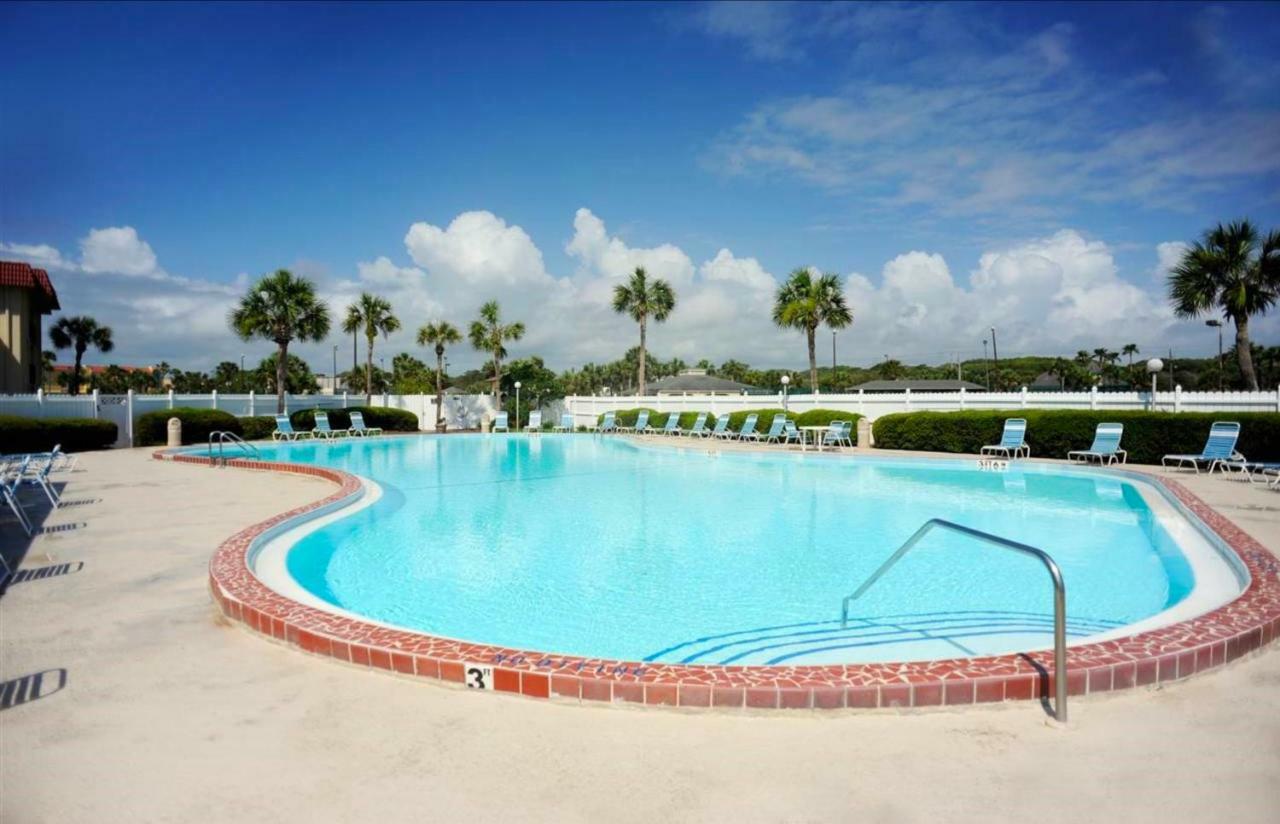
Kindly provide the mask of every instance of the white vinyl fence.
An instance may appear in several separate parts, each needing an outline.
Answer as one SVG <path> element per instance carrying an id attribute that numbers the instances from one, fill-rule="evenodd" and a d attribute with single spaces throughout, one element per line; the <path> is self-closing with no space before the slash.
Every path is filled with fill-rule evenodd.
<path id="1" fill-rule="evenodd" d="M 0 414 L 45 418 L 73 417 L 102 419 L 115 422 L 118 428 L 117 447 L 133 446 L 135 423 L 140 416 L 150 412 L 178 407 L 220 409 L 239 417 L 276 414 L 278 401 L 274 394 L 221 394 L 216 392 L 204 394 L 144 394 L 104 395 L 97 392 L 81 395 L 46 394 L 41 391 L 30 395 L 0 395 Z M 493 416 L 495 407 L 488 395 L 449 395 L 445 397 L 444 417 L 450 428 L 477 429 L 482 419 Z M 374 395 L 372 404 L 410 411 L 418 416 L 420 431 L 433 430 L 436 418 L 435 395 L 384 395 Z M 285 395 L 286 412 L 309 408 L 337 409 L 364 404 L 364 395 L 338 395 Z"/>
<path id="2" fill-rule="evenodd" d="M 563 401 L 578 425 L 591 424 L 602 412 L 646 407 L 662 412 L 707 411 L 716 414 L 741 410 L 785 406 L 790 412 L 801 413 L 815 408 L 831 409 L 860 414 L 872 420 L 887 414 L 914 411 L 947 411 L 993 409 L 1020 409 L 1155 410 L 1173 412 L 1280 412 L 1280 389 L 1255 392 L 1185 392 L 1179 387 L 1173 391 L 1156 393 L 1153 399 L 1152 392 L 1030 392 L 1026 389 L 1012 392 L 991 392 L 881 393 L 807 394 L 791 395 L 784 400 L 784 395 L 570 396 Z"/>

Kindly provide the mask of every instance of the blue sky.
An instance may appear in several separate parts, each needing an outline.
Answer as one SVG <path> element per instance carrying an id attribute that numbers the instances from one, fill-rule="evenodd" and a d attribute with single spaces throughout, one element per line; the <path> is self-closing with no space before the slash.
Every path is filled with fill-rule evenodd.
<path id="1" fill-rule="evenodd" d="M 1161 274 L 1185 243 L 1217 220 L 1248 216 L 1267 227 L 1280 226 L 1280 65 L 1273 48 L 1280 12 L 1276 4 L 680 5 L 28 5 L 0 6 L 11 66 L 0 86 L 0 253 L 48 266 L 69 313 L 89 312 L 116 327 L 119 362 L 167 361 L 200 368 L 268 348 L 241 344 L 225 332 L 225 308 L 250 277 L 285 266 L 313 277 L 336 309 L 365 287 L 391 296 L 409 330 L 440 316 L 463 326 L 490 296 L 531 328 L 515 355 L 541 353 L 557 368 L 621 355 L 636 333 L 606 307 L 610 285 L 641 263 L 676 284 L 678 312 L 650 337 L 659 355 L 799 366 L 805 357 L 800 336 L 770 328 L 767 309 L 773 280 L 807 264 L 846 276 L 857 320 L 842 336 L 842 361 L 870 363 L 888 354 L 910 361 L 980 354 L 983 329 L 999 326 L 1003 352 L 1064 352 L 1126 343 L 1203 354 L 1217 344 L 1200 324 L 1173 320 L 1160 293 Z M 318 369 L 328 362 L 326 345 L 301 350 Z M 1276 344 L 1280 326 L 1267 319 L 1254 332 Z M 467 367 L 481 358 L 460 348 L 451 361 Z M 382 351 L 413 349 L 407 331 Z"/>

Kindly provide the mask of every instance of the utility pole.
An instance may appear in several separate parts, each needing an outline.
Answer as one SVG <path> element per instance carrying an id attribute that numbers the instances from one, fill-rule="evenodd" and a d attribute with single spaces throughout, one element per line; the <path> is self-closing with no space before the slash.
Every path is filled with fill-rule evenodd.
<path id="1" fill-rule="evenodd" d="M 991 373 L 990 362 L 987 349 L 988 347 L 988 340 L 984 338 L 983 340 L 984 352 L 983 358 L 986 372 L 986 388 L 989 393 L 991 390 Z"/>
<path id="2" fill-rule="evenodd" d="M 837 365 L 836 352 L 836 330 L 832 329 L 832 359 L 833 379 L 834 381 L 834 371 Z"/>
<path id="3" fill-rule="evenodd" d="M 999 379 L 998 368 L 998 352 L 995 326 L 990 327 L 993 362 L 993 370 L 996 374 L 997 381 Z"/>

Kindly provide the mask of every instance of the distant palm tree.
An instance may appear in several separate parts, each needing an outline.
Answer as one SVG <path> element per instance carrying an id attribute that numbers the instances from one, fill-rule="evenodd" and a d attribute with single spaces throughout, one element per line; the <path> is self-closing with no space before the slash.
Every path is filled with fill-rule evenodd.
<path id="1" fill-rule="evenodd" d="M 787 281 L 781 285 L 775 297 L 773 320 L 779 327 L 803 329 L 806 333 L 810 366 L 811 388 L 815 393 L 818 389 L 818 380 L 816 354 L 816 331 L 823 323 L 833 330 L 846 327 L 853 322 L 852 312 L 847 305 L 838 276 L 831 274 L 814 275 L 808 268 L 798 268 L 792 272 Z"/>
<path id="2" fill-rule="evenodd" d="M 503 343 L 521 339 L 525 332 L 525 324 L 518 322 L 507 324 L 502 323 L 499 303 L 495 300 L 487 302 L 481 307 L 478 320 L 473 321 L 469 329 L 469 340 L 475 349 L 489 353 L 492 357 L 491 395 L 496 404 L 498 400 L 502 360 L 508 355 Z"/>
<path id="3" fill-rule="evenodd" d="M 111 327 L 100 326 L 94 318 L 87 316 L 61 317 L 50 329 L 50 340 L 55 349 L 75 348 L 74 368 L 68 389 L 71 395 L 78 395 L 80 386 L 81 365 L 84 354 L 91 345 L 102 353 L 110 352 L 114 347 Z"/>
<path id="4" fill-rule="evenodd" d="M 1136 376 L 1134 372 L 1134 365 L 1133 360 L 1135 355 L 1139 354 L 1139 348 L 1137 344 L 1129 343 L 1122 347 L 1121 353 L 1128 357 L 1128 368 L 1130 381 L 1136 386 L 1137 382 Z"/>
<path id="5" fill-rule="evenodd" d="M 386 299 L 364 291 L 354 303 L 348 306 L 343 324 L 344 331 L 354 333 L 357 329 L 362 331 L 367 342 L 365 375 L 366 391 L 366 405 L 370 405 L 373 389 L 373 351 L 376 338 L 380 332 L 384 337 L 400 329 L 401 323 L 392 312 L 391 304 Z"/>
<path id="6" fill-rule="evenodd" d="M 1252 359 L 1248 324 L 1251 316 L 1265 314 L 1280 298 L 1280 231 L 1272 230 L 1260 243 L 1258 230 L 1247 220 L 1219 225 L 1190 247 L 1168 277 L 1169 298 L 1178 317 L 1193 318 L 1216 309 L 1235 324 L 1237 361 L 1247 389 L 1257 391 L 1258 382 Z"/>
<path id="7" fill-rule="evenodd" d="M 446 346 L 458 343 L 463 339 L 458 329 L 446 321 L 440 321 L 422 326 L 417 333 L 417 343 L 422 346 L 433 346 L 437 358 L 436 377 L 436 430 L 442 429 L 444 420 L 443 413 L 443 363 Z"/>
<path id="8" fill-rule="evenodd" d="M 626 284 L 615 285 L 613 296 L 613 310 L 620 314 L 628 314 L 639 324 L 640 336 L 637 383 L 637 394 L 644 395 L 646 391 L 646 334 L 647 320 L 650 316 L 657 322 L 664 322 L 676 306 L 676 297 L 674 291 L 666 281 L 659 279 L 649 282 L 644 267 L 637 267 Z"/>
<path id="9" fill-rule="evenodd" d="M 316 298 L 314 286 L 308 279 L 294 276 L 289 270 L 281 269 L 261 278 L 240 300 L 228 315 L 229 326 L 245 341 L 258 337 L 274 341 L 278 349 L 275 365 L 276 370 L 277 414 L 285 411 L 284 397 L 287 379 L 288 349 L 291 340 L 320 341 L 326 337 L 330 328 L 329 306 Z"/>

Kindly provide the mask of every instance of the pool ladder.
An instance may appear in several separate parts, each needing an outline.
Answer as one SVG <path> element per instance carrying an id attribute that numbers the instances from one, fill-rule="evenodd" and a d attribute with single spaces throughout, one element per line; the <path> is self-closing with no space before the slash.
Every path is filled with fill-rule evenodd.
<path id="1" fill-rule="evenodd" d="M 989 533 L 941 519 L 935 518 L 926 522 L 883 563 L 857 590 L 843 599 L 841 627 L 847 626 L 850 604 L 859 598 L 926 535 L 936 528 L 950 530 L 976 539 L 987 545 L 1009 550 L 1036 558 L 1044 565 L 1051 578 L 1054 590 L 1054 669 L 1055 697 L 1054 718 L 1064 725 L 1067 721 L 1066 612 L 1065 588 L 1060 570 L 1055 561 L 1043 550 Z"/>
<path id="2" fill-rule="evenodd" d="M 258 449 L 253 445 L 247 442 L 238 434 L 228 431 L 214 431 L 209 434 L 208 451 L 208 457 L 212 466 L 227 466 L 227 459 L 224 453 L 224 447 L 228 445 L 239 449 L 242 453 L 256 457 L 261 457 Z M 214 457 L 214 447 L 216 443 L 217 449 L 217 458 Z"/>

